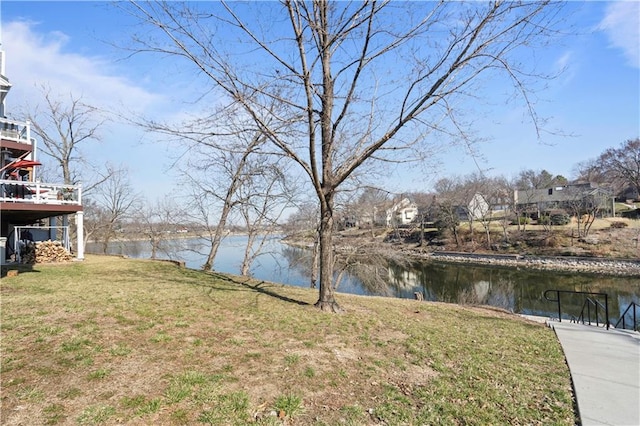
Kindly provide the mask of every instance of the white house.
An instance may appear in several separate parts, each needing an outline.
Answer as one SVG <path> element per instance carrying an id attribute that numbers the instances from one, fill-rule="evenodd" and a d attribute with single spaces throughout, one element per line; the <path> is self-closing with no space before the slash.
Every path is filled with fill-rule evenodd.
<path id="1" fill-rule="evenodd" d="M 478 220 L 483 218 L 489 213 L 490 209 L 489 203 L 487 201 L 484 196 L 479 193 L 475 193 L 468 205 L 468 211 L 470 215 L 474 220 Z"/>
<path id="2" fill-rule="evenodd" d="M 412 202 L 407 198 L 403 198 L 400 202 L 394 204 L 391 208 L 386 210 L 386 226 L 388 227 L 402 225 L 406 225 L 412 222 L 418 216 L 418 209 L 416 204 Z"/>

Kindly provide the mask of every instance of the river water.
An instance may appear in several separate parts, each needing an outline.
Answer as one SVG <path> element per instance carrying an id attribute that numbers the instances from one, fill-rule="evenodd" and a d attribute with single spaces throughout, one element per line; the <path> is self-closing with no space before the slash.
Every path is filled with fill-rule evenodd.
<path id="1" fill-rule="evenodd" d="M 542 295 L 548 289 L 608 294 L 610 318 L 614 323 L 632 301 L 640 304 L 640 278 L 601 276 L 590 274 L 522 269 L 422 261 L 406 263 L 402 265 L 392 264 L 371 266 L 348 271 L 339 282 L 337 292 L 413 299 L 416 292 L 422 293 L 425 300 L 453 303 L 490 305 L 516 313 L 549 317 L 557 317 L 557 304 L 546 300 Z M 270 237 L 252 267 L 251 274 L 254 278 L 302 287 L 310 287 L 310 251 L 281 243 L 280 237 Z M 183 261 L 188 268 L 199 269 L 206 258 L 206 241 L 195 239 L 165 240 L 163 250 L 157 257 Z M 247 236 L 235 235 L 226 238 L 221 246 L 213 268 L 218 271 L 235 274 L 239 273 Z M 135 258 L 150 258 L 150 244 L 144 241 L 128 241 L 109 244 L 108 253 L 124 255 Z M 562 294 L 563 318 L 577 317 L 583 302 L 583 297 Z M 101 245 L 87 244 L 87 253 L 102 253 Z"/>

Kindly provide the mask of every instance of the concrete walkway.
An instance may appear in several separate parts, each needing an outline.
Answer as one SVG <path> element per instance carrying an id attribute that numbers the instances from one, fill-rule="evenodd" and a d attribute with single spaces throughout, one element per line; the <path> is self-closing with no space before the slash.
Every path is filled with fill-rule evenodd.
<path id="1" fill-rule="evenodd" d="M 564 351 L 574 386 L 580 418 L 583 426 L 596 425 L 635 426 L 640 425 L 640 333 L 572 323 L 566 321 L 548 320 L 547 324 L 554 330 Z"/>

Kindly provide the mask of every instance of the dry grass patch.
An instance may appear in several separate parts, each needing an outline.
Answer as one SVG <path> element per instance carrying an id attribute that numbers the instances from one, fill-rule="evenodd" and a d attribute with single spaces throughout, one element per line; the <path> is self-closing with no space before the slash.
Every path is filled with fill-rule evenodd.
<path id="1" fill-rule="evenodd" d="M 34 424 L 239 424 L 463 424 L 574 424 L 570 378 L 559 344 L 549 329 L 497 311 L 396 299 L 342 295 L 338 299 L 347 312 L 338 316 L 317 311 L 312 305 L 317 296 L 316 291 L 179 268 L 169 263 L 91 256 L 85 262 L 56 266 L 37 265 L 33 271 L 2 280 L 2 412 L 0 420 L 3 425 Z"/>

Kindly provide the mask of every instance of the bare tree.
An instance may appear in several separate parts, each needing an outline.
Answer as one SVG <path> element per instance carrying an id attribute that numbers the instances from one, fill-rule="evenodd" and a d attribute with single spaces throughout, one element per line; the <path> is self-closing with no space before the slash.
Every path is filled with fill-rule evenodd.
<path id="1" fill-rule="evenodd" d="M 608 177 L 608 181 L 616 192 L 621 192 L 627 187 L 631 187 L 639 197 L 640 195 L 640 138 L 625 141 L 619 148 L 610 148 L 604 151 L 598 158 L 595 163 L 604 175 Z"/>
<path id="2" fill-rule="evenodd" d="M 150 259 L 156 259 L 162 250 L 163 243 L 170 237 L 170 233 L 176 230 L 179 225 L 183 224 L 182 219 L 184 214 L 173 198 L 166 196 L 165 198 L 158 200 L 154 203 L 141 208 L 137 213 L 136 218 L 140 225 L 140 232 L 146 237 L 150 244 L 151 248 Z"/>
<path id="3" fill-rule="evenodd" d="M 54 93 L 46 84 L 39 87 L 44 102 L 34 106 L 22 105 L 22 114 L 26 120 L 30 121 L 34 132 L 39 138 L 39 151 L 52 159 L 52 164 L 45 161 L 38 175 L 40 179 L 52 180 L 61 177 L 65 185 L 76 185 L 82 182 L 85 211 L 89 212 L 89 226 L 85 228 L 85 243 L 91 235 L 96 236 L 99 229 L 110 227 L 109 223 L 99 224 L 95 223 L 96 219 L 103 216 L 99 211 L 99 204 L 91 202 L 90 197 L 92 192 L 110 178 L 119 179 L 119 176 L 111 176 L 115 169 L 94 165 L 82 152 L 83 147 L 100 141 L 100 130 L 107 121 L 107 115 L 98 108 L 84 102 L 82 98 L 70 93 L 66 95 Z M 76 234 L 75 217 L 71 216 L 71 233 Z"/>
<path id="4" fill-rule="evenodd" d="M 543 189 L 555 186 L 563 186 L 568 183 L 567 179 L 561 175 L 554 176 L 546 170 L 537 171 L 530 169 L 520 171 L 516 183 L 516 187 L 521 190 L 532 189 Z"/>
<path id="5" fill-rule="evenodd" d="M 482 193 L 476 193 L 475 198 L 482 205 L 477 210 L 478 214 L 477 218 L 484 229 L 486 241 L 486 247 L 490 249 L 492 244 L 491 237 L 491 226 L 494 220 L 493 214 L 496 200 L 489 184 L 488 181 Z"/>
<path id="6" fill-rule="evenodd" d="M 374 229 L 381 220 L 381 217 L 389 206 L 390 196 L 389 192 L 380 188 L 368 186 L 363 188 L 353 208 L 354 214 L 357 216 L 361 226 L 368 225 L 371 233 L 371 237 L 374 237 Z"/>
<path id="7" fill-rule="evenodd" d="M 90 240 L 98 242 L 100 238 L 105 232 L 107 221 L 106 219 L 107 215 L 107 210 L 91 199 L 83 199 L 84 219 L 84 242 L 85 248 Z"/>
<path id="8" fill-rule="evenodd" d="M 335 201 L 340 188 L 357 170 L 378 163 L 417 161 L 430 156 L 437 138 L 428 137 L 436 133 L 470 142 L 466 126 L 457 114 L 462 99 L 475 97 L 482 77 L 505 76 L 520 94 L 537 130 L 539 121 L 529 97 L 529 90 L 540 75 L 535 69 L 524 69 L 517 54 L 534 48 L 535 43 L 546 38 L 560 18 L 557 3 L 548 1 L 504 2 L 437 2 L 433 3 L 373 1 L 350 3 L 284 0 L 280 3 L 254 3 L 250 9 L 239 3 L 214 3 L 134 2 L 126 4 L 132 12 L 157 31 L 136 37 L 138 51 L 151 51 L 187 60 L 210 84 L 206 90 L 219 90 L 231 101 L 239 103 L 273 145 L 301 167 L 315 191 L 320 209 L 320 289 L 316 306 L 324 310 L 339 311 L 332 285 L 334 260 L 333 243 Z M 269 107 L 275 99 L 283 106 L 276 114 Z M 220 40 L 221 27 L 228 38 Z M 287 124 L 287 132 L 281 132 L 283 122 Z M 273 17 L 281 20 L 273 26 Z"/>
<path id="9" fill-rule="evenodd" d="M 185 187 L 191 191 L 186 194 L 190 218 L 203 226 L 206 234 L 201 236 L 209 240 L 209 245 L 206 255 L 206 259 L 202 267 L 203 271 L 212 269 L 221 243 L 228 231 L 227 224 L 234 208 L 237 204 L 237 191 L 242 179 L 241 175 L 242 163 L 246 160 L 246 156 L 240 155 L 240 163 L 232 162 L 212 163 L 210 169 L 208 166 L 196 173 L 196 169 L 193 164 L 191 169 L 183 173 L 183 182 Z"/>
<path id="10" fill-rule="evenodd" d="M 317 231 L 319 214 L 318 207 L 315 203 L 306 201 L 308 202 L 300 202 L 292 213 L 288 216 L 285 227 L 289 235 L 298 236 L 303 238 L 307 237 L 310 233 L 314 233 Z"/>
<path id="11" fill-rule="evenodd" d="M 54 160 L 66 185 L 73 185 L 79 183 L 81 174 L 85 184 L 84 193 L 90 192 L 91 188 L 104 180 L 105 174 L 101 173 L 103 178 L 89 179 L 87 171 L 93 169 L 81 167 L 89 161 L 82 153 L 82 147 L 100 141 L 100 130 L 107 120 L 106 115 L 99 109 L 84 102 L 82 98 L 70 93 L 67 99 L 62 95 L 54 94 L 48 86 L 40 86 L 45 104 L 32 107 L 26 106 L 25 118 L 31 122 L 33 130 L 41 139 L 40 150 Z"/>
<path id="12" fill-rule="evenodd" d="M 218 251 L 221 242 L 224 235 L 226 225 L 233 208 L 242 202 L 237 193 L 243 184 L 248 172 L 247 165 L 251 154 L 263 141 L 257 134 L 250 143 L 245 148 L 242 152 L 238 153 L 232 152 L 223 154 L 222 165 L 225 172 L 227 185 L 220 185 L 220 180 L 213 185 L 207 185 L 206 191 L 204 195 L 218 197 L 222 203 L 222 208 L 215 232 L 212 236 L 212 242 L 208 257 L 202 269 L 211 269 Z M 221 195 L 217 188 L 223 189 Z"/>
<path id="13" fill-rule="evenodd" d="M 565 189 L 567 199 L 565 204 L 570 212 L 576 219 L 578 237 L 587 237 L 596 218 L 601 215 L 603 211 L 607 209 L 610 198 L 610 194 L 606 191 L 596 188 L 592 188 L 584 189 L 580 187 L 573 187 Z"/>
<path id="14" fill-rule="evenodd" d="M 457 196 L 461 206 L 466 213 L 469 229 L 471 243 L 475 246 L 474 227 L 475 220 L 479 220 L 484 226 L 484 222 L 490 212 L 487 197 L 487 186 L 488 180 L 480 173 L 473 173 L 464 177 L 461 183 L 457 187 Z"/>
<path id="15" fill-rule="evenodd" d="M 125 220 L 133 218 L 141 208 L 142 196 L 134 190 L 129 180 L 126 170 L 122 168 L 118 169 L 109 168 L 109 177 L 104 183 L 96 188 L 85 208 L 85 217 L 86 239 L 92 238 L 101 242 L 104 253 L 107 253 L 109 243 L 115 236 Z"/>
<path id="16" fill-rule="evenodd" d="M 296 191 L 290 183 L 282 165 L 283 161 L 267 163 L 263 162 L 254 165 L 250 175 L 255 178 L 244 184 L 240 190 L 242 202 L 237 206 L 243 221 L 247 238 L 244 255 L 240 270 L 241 275 L 247 276 L 253 263 L 262 253 L 265 242 L 278 228 L 278 221 L 294 200 Z"/>
<path id="17" fill-rule="evenodd" d="M 420 192 L 416 192 L 409 194 L 416 204 L 418 208 L 418 221 L 417 225 L 419 229 L 419 245 L 422 246 L 425 244 L 425 225 L 430 222 L 434 221 L 437 206 L 436 205 L 436 196 L 432 194 Z"/>
<path id="18" fill-rule="evenodd" d="M 512 187 L 508 181 L 502 177 L 486 177 L 482 183 L 481 192 L 482 199 L 486 204 L 479 210 L 480 220 L 485 232 L 487 244 L 487 248 L 491 248 L 491 227 L 492 223 L 497 223 L 501 226 L 503 233 L 503 241 L 508 242 L 508 234 L 507 229 L 510 222 L 510 215 L 513 205 L 513 195 Z"/>
<path id="19" fill-rule="evenodd" d="M 458 248 L 460 245 L 459 227 L 460 225 L 460 208 L 465 205 L 459 189 L 462 184 L 454 182 L 452 179 L 444 178 L 435 183 L 435 189 L 437 194 L 435 203 L 437 207 L 436 220 L 436 227 L 440 230 L 449 230 L 453 235 Z"/>
<path id="20" fill-rule="evenodd" d="M 575 182 L 591 183 L 599 185 L 603 185 L 609 182 L 610 177 L 606 173 L 596 159 L 591 159 L 577 163 L 574 167 L 574 173 L 576 176 Z"/>
<path id="21" fill-rule="evenodd" d="M 507 244 L 509 241 L 508 227 L 511 225 L 513 218 L 512 214 L 518 211 L 515 201 L 514 196 L 515 185 L 513 181 L 501 176 L 494 178 L 493 185 L 493 193 L 498 201 L 496 203 L 502 207 L 498 221 L 503 233 L 503 241 Z M 516 213 L 516 220 L 519 220 L 518 216 Z M 518 222 L 518 230 L 520 225 Z"/>
<path id="22" fill-rule="evenodd" d="M 278 153 L 265 152 L 267 138 L 244 113 L 244 109 L 237 103 L 232 103 L 217 105 L 205 114 L 179 123 L 163 123 L 147 119 L 139 119 L 134 123 L 150 131 L 167 138 L 170 145 L 178 148 L 174 168 L 180 176 L 181 186 L 178 192 L 183 194 L 190 206 L 190 218 L 201 224 L 204 231 L 202 237 L 208 240 L 208 249 L 202 270 L 212 269 L 222 241 L 229 232 L 228 225 L 234 216 L 244 221 L 249 230 L 253 233 L 253 220 L 259 220 L 263 225 L 272 217 L 254 215 L 257 210 L 264 209 L 262 215 L 274 212 L 273 203 L 283 200 L 270 191 L 282 180 L 283 184 L 287 179 L 284 173 L 274 173 L 269 170 L 285 156 Z M 270 188 L 267 193 L 260 193 L 261 188 Z M 287 169 L 280 163 L 280 171 Z M 271 199 L 265 201 L 267 194 Z M 276 110 L 277 105 L 271 105 Z M 246 261 L 252 260 L 247 256 Z"/>

